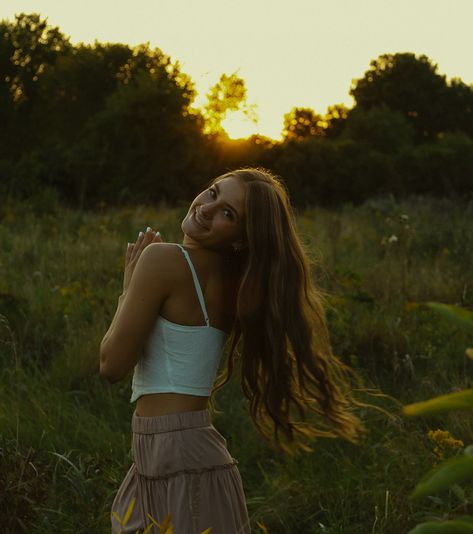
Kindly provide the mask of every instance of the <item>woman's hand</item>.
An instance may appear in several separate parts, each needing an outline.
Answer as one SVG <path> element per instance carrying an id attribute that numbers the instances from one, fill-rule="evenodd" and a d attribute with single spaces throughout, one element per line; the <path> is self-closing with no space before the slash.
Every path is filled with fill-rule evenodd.
<path id="1" fill-rule="evenodd" d="M 135 243 L 128 243 L 126 254 L 123 288 L 123 293 L 125 293 L 129 285 L 136 264 L 142 252 L 149 244 L 163 242 L 160 233 L 153 231 L 149 226 L 145 233 L 140 232 Z"/>

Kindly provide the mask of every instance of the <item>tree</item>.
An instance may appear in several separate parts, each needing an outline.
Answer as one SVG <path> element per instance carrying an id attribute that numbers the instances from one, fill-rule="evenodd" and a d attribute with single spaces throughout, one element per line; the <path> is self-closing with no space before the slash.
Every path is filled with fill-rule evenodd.
<path id="1" fill-rule="evenodd" d="M 405 184 L 404 189 L 415 194 L 425 194 L 442 196 L 446 197 L 456 195 L 460 195 L 466 198 L 472 194 L 473 189 L 471 180 L 473 164 L 473 139 L 462 133 L 448 133 L 439 139 L 413 147 L 401 155 L 398 164 L 399 174 Z"/>
<path id="2" fill-rule="evenodd" d="M 183 196 L 190 196 L 192 185 L 199 175 L 201 128 L 200 117 L 189 112 L 190 90 L 178 84 L 175 71 L 171 77 L 166 69 L 152 71 L 138 70 L 129 83 L 119 85 L 116 91 L 106 99 L 104 109 L 91 118 L 82 131 L 76 150 L 76 156 L 72 166 L 75 175 L 71 181 L 72 190 L 70 194 L 81 202 L 88 199 L 143 201 L 162 199 L 174 201 Z"/>
<path id="3" fill-rule="evenodd" d="M 47 137 L 57 137 L 71 141 L 75 139 L 83 126 L 87 121 L 104 107 L 106 98 L 114 92 L 120 82 L 118 78 L 120 72 L 132 56 L 133 52 L 127 45 L 117 44 L 101 44 L 97 42 L 93 45 L 80 44 L 60 56 L 55 63 L 44 74 L 38 82 L 38 93 L 37 104 L 33 111 L 34 121 L 37 126 L 38 142 Z"/>
<path id="4" fill-rule="evenodd" d="M 15 16 L 15 23 L 3 20 L 0 24 L 0 66 L 2 74 L 0 94 L 0 117 L 2 121 L 2 130 L 8 132 L 8 138 L 2 141 L 2 150 L 10 154 L 17 154 L 31 144 L 34 130 L 31 118 L 31 112 L 36 104 L 39 81 L 50 67 L 55 64 L 59 56 L 71 47 L 69 39 L 60 32 L 59 28 L 48 25 L 47 19 L 41 19 L 39 14 L 21 14 Z M 20 138 L 22 143 L 17 143 Z"/>
<path id="5" fill-rule="evenodd" d="M 323 119 L 326 126 L 325 129 L 325 135 L 330 138 L 335 138 L 339 136 L 343 130 L 348 116 L 349 110 L 344 104 L 336 104 L 328 107 L 327 111 Z"/>
<path id="6" fill-rule="evenodd" d="M 11 24 L 4 20 L 0 22 L 0 70 L 1 74 L 0 81 L 0 157 L 10 155 L 13 143 L 11 132 L 14 122 L 15 107 L 10 88 L 10 81 L 14 78 L 16 69 L 11 60 L 14 53 L 14 48 L 10 36 Z"/>
<path id="7" fill-rule="evenodd" d="M 397 152 L 403 148 L 412 144 L 414 133 L 413 128 L 406 118 L 400 112 L 394 111 L 384 105 L 366 110 L 357 107 L 349 113 L 342 136 L 344 138 L 349 138 L 359 142 L 365 143 L 374 149 L 381 152 L 392 153 Z"/>
<path id="8" fill-rule="evenodd" d="M 449 83 L 445 93 L 444 104 L 444 112 L 447 122 L 447 129 L 450 131 L 461 131 L 473 138 L 473 85 L 468 85 L 458 78 L 453 78 Z"/>
<path id="9" fill-rule="evenodd" d="M 294 107 L 290 112 L 284 115 L 284 125 L 282 133 L 284 140 L 301 140 L 310 136 L 316 136 L 321 137 L 325 135 L 326 124 L 322 117 L 310 108 Z"/>
<path id="10" fill-rule="evenodd" d="M 411 53 L 383 54 L 370 63 L 370 67 L 360 79 L 353 81 L 350 92 L 355 99 L 357 107 L 368 109 L 385 105 L 391 109 L 402 113 L 414 127 L 418 140 L 424 140 L 434 137 L 440 132 L 445 131 L 448 121 L 443 108 L 444 104 L 444 97 L 447 86 L 445 76 L 439 75 L 437 71 L 437 66 L 432 64 L 431 60 L 425 55 L 417 56 Z"/>
<path id="11" fill-rule="evenodd" d="M 247 91 L 245 81 L 234 73 L 230 75 L 222 74 L 218 82 L 211 89 L 207 95 L 207 103 L 203 108 L 202 112 L 205 119 L 204 133 L 210 134 L 223 132 L 221 124 L 226 117 L 228 113 L 240 110 L 251 120 L 256 122 L 256 117 L 255 106 L 247 104 Z"/>
<path id="12" fill-rule="evenodd" d="M 49 26 L 46 19 L 42 20 L 38 14 L 22 14 L 15 16 L 16 21 L 13 25 L 3 22 L 3 38 L 10 50 L 9 65 L 10 74 L 7 81 L 12 99 L 16 103 L 22 103 L 33 100 L 36 92 L 37 82 L 49 65 L 54 64 L 59 55 L 71 46 L 68 39 L 61 32 L 58 27 Z"/>

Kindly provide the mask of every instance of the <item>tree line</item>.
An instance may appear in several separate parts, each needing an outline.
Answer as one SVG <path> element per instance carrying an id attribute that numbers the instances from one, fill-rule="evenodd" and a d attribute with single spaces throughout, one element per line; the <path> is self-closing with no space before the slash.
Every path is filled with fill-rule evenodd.
<path id="1" fill-rule="evenodd" d="M 277 142 L 259 135 L 231 142 L 220 125 L 227 113 L 242 109 L 249 117 L 255 112 L 247 103 L 245 82 L 235 74 L 223 74 L 207 96 L 207 102 L 200 110 L 192 106 L 197 93 L 190 77 L 160 49 L 142 45 L 133 48 L 117 43 L 71 44 L 69 38 L 37 14 L 20 14 L 0 22 L 0 198 L 23 198 L 51 191 L 69 205 L 90 208 L 101 204 L 166 201 L 173 203 L 190 198 L 214 176 L 240 166 L 264 166 L 284 177 L 296 206 L 311 204 L 332 205 L 348 201 L 358 203 L 374 195 L 390 194 L 399 197 L 410 194 L 452 195 L 471 196 L 473 189 L 473 87 L 456 78 L 447 80 L 427 56 L 410 53 L 385 54 L 372 61 L 362 77 L 352 81 L 350 92 L 356 104 L 350 109 L 341 104 L 330 106 L 323 115 L 310 108 L 293 107 L 284 117 L 283 141 Z"/>

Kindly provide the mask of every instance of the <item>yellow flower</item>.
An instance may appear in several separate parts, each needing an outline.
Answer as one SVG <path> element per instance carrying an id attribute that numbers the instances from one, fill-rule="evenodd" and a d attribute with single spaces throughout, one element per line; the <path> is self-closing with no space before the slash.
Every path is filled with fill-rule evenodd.
<path id="1" fill-rule="evenodd" d="M 454 454 L 456 450 L 464 447 L 463 441 L 455 438 L 446 430 L 436 429 L 438 430 L 431 430 L 428 432 L 428 436 L 435 444 L 433 451 L 433 453 L 436 457 L 437 461 L 439 461 Z"/>

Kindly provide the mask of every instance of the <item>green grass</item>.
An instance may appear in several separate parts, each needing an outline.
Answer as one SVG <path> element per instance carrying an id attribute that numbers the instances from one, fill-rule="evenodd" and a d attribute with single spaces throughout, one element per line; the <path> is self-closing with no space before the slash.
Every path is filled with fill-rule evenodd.
<path id="1" fill-rule="evenodd" d="M 408 496 L 419 479 L 435 461 L 432 442 L 427 435 L 429 429 L 444 428 L 469 445 L 473 422 L 464 414 L 410 421 L 400 415 L 399 405 L 469 386 L 473 364 L 463 355 L 472 338 L 423 307 L 412 307 L 411 302 L 438 301 L 473 308 L 471 259 L 473 255 L 473 205 L 416 197 L 399 203 L 379 197 L 357 208 L 347 204 L 335 212 L 317 208 L 298 214 L 297 223 L 308 252 L 315 262 L 314 275 L 319 286 L 330 293 L 328 315 L 334 352 L 353 366 L 369 387 L 379 388 L 392 397 L 376 400 L 394 415 L 390 418 L 372 410 L 360 411 L 369 431 L 358 446 L 336 440 L 318 440 L 312 453 L 292 459 L 267 449 L 254 428 L 238 385 L 234 380 L 216 395 L 217 408 L 224 412 L 214 416 L 214 423 L 227 439 L 229 450 L 239 461 L 254 532 L 261 532 L 256 522 L 265 523 L 269 533 L 403 534 L 424 518 L 442 516 L 448 504 L 459 506 L 454 492 L 410 503 Z M 5 532 L 108 533 L 110 504 L 130 464 L 130 380 L 111 386 L 98 377 L 98 345 L 112 318 L 121 286 L 126 243 L 148 225 L 160 230 L 166 241 L 182 242 L 180 222 L 187 208 L 103 208 L 97 213 L 70 211 L 51 201 L 45 207 L 33 202 L 0 206 L 0 481 L 0 523 Z"/>

